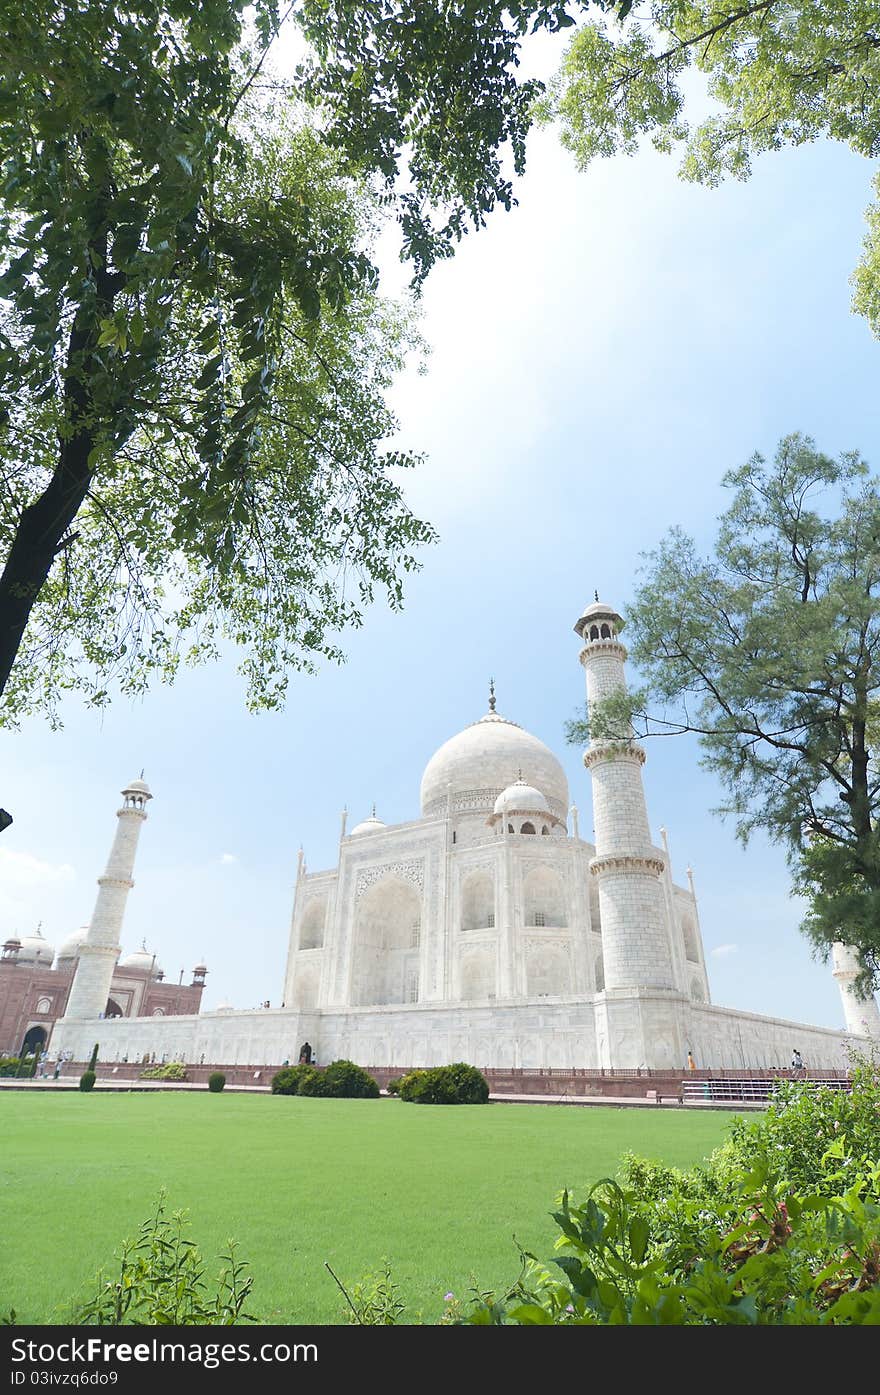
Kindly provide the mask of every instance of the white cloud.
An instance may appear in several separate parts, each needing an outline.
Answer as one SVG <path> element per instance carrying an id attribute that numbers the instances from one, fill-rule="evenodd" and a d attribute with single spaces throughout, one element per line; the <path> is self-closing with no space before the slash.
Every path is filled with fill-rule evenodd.
<path id="1" fill-rule="evenodd" d="M 225 865 L 236 864 L 238 860 L 237 856 L 228 852 L 224 852 L 219 859 L 220 863 Z"/>
<path id="2" fill-rule="evenodd" d="M 9 849 L 0 849 L 0 883 L 6 889 L 13 887 L 33 887 L 49 882 L 67 881 L 75 878 L 75 869 L 69 863 L 55 864 L 43 861 L 28 853 Z"/>
<path id="3" fill-rule="evenodd" d="M 739 946 L 734 943 L 727 943 L 715 947 L 710 950 L 711 955 L 714 957 L 722 958 L 738 952 Z"/>

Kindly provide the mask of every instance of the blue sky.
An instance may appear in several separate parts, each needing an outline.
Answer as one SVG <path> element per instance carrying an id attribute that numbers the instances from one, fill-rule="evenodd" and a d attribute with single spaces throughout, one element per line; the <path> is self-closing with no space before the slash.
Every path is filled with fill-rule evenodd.
<path id="1" fill-rule="evenodd" d="M 299 843 L 312 870 L 334 865 L 342 805 L 358 820 L 374 801 L 387 823 L 417 816 L 420 773 L 438 744 L 485 712 L 488 675 L 496 678 L 499 710 L 546 741 L 564 761 L 585 837 L 592 829 L 589 778 L 562 731 L 585 691 L 573 623 L 595 589 L 625 612 L 641 554 L 677 523 L 709 545 L 724 497 L 721 474 L 794 429 L 808 432 L 829 454 L 856 447 L 880 465 L 880 347 L 850 308 L 849 277 L 858 255 L 872 167 L 840 146 L 818 145 L 763 158 L 750 181 L 711 191 L 680 183 L 673 161 L 649 150 L 578 173 L 552 132 L 535 132 L 516 211 L 498 215 L 432 275 L 424 296 L 422 330 L 432 349 L 426 376 L 407 372 L 394 389 L 401 442 L 428 455 L 406 486 L 412 507 L 438 527 L 442 542 L 426 551 L 400 616 L 374 607 L 363 630 L 346 637 L 348 663 L 293 680 L 285 713 L 250 717 L 232 660 L 188 674 L 135 704 L 120 698 L 101 716 L 70 702 L 60 733 L 33 719 L 18 733 L 0 733 L 0 801 L 16 818 L 0 840 L 0 935 L 42 928 L 54 944 L 88 919 L 114 829 L 119 789 L 143 767 L 155 795 L 142 839 L 124 934 L 126 948 L 145 938 L 173 979 L 204 957 L 210 969 L 205 1005 L 279 1003 Z M 696 744 L 683 737 L 650 745 L 644 778 L 653 830 L 667 826 L 676 880 L 694 868 L 714 1002 L 834 1026 L 843 1021 L 836 985 L 799 934 L 782 853 L 760 842 L 742 851 L 731 828 L 709 814 L 720 792 L 699 766 Z"/>

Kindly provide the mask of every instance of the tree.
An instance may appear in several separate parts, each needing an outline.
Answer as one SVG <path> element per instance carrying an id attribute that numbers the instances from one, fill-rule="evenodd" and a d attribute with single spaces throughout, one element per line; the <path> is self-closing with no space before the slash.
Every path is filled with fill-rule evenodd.
<path id="1" fill-rule="evenodd" d="M 496 205 L 514 201 L 502 158 L 507 144 L 520 171 L 536 84 L 516 80 L 517 49 L 527 28 L 570 24 L 565 6 L 372 0 L 329 8 L 319 0 L 292 0 L 287 11 L 311 47 L 294 71 L 267 85 L 285 92 L 266 106 L 267 56 L 282 21 L 275 0 L 255 0 L 252 33 L 242 27 L 246 0 L 92 0 L 87 4 L 4 0 L 0 69 L 0 668 L 0 721 L 10 722 L 74 685 L 105 701 L 110 677 L 135 690 L 188 657 L 213 653 L 224 634 L 246 647 L 252 704 L 280 702 L 290 667 L 321 653 L 341 657 L 330 635 L 359 621 L 376 584 L 400 605 L 402 576 L 433 531 L 406 510 L 394 472 L 415 457 L 382 447 L 395 428 L 383 395 L 411 337 L 406 317 L 380 300 L 366 237 L 379 205 L 395 213 L 416 282 Z"/>
<path id="2" fill-rule="evenodd" d="M 643 737 L 687 731 L 699 734 L 704 766 L 718 775 L 727 798 L 719 813 L 734 815 L 742 842 L 759 828 L 785 847 L 798 889 L 808 897 L 810 907 L 803 928 L 823 954 L 837 940 L 862 951 L 864 988 L 880 969 L 880 484 L 855 451 L 833 459 L 818 452 L 810 438 L 793 434 L 782 440 L 771 464 L 758 455 L 723 478 L 733 500 L 722 517 L 713 555 L 701 557 L 693 540 L 674 528 L 648 558 L 626 625 L 627 643 L 645 682 L 641 689 L 616 695 L 569 724 L 569 739 L 623 739 L 631 729 Z"/>
<path id="3" fill-rule="evenodd" d="M 559 122 L 562 141 L 583 169 L 596 157 L 634 151 L 645 135 L 662 151 L 682 150 L 681 175 L 714 186 L 725 177 L 747 178 L 755 155 L 825 137 L 845 142 L 858 153 L 873 158 L 880 152 L 880 8 L 875 0 L 650 0 L 613 0 L 602 7 L 614 17 L 588 22 L 574 35 L 548 93 L 539 104 L 540 119 Z M 880 338 L 880 208 L 868 211 L 869 234 L 855 278 L 855 303 Z M 704 75 L 713 107 L 708 117 L 685 80 L 694 71 Z M 689 99 L 701 112 L 694 124 L 687 119 Z"/>

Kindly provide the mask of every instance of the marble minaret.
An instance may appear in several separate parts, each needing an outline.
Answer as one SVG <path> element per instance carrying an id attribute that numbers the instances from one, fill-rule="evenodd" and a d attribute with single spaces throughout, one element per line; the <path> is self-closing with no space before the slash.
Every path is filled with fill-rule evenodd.
<path id="1" fill-rule="evenodd" d="M 79 959 L 64 1019 L 96 1019 L 104 1016 L 114 971 L 120 950 L 120 937 L 127 897 L 134 884 L 132 875 L 140 831 L 146 817 L 146 802 L 153 797 L 142 778 L 130 782 L 122 792 L 124 804 L 117 812 L 118 824 L 105 872 L 98 880 L 99 889 L 87 936 L 79 951 Z"/>
<path id="2" fill-rule="evenodd" d="M 865 997 L 856 990 L 855 982 L 863 967 L 856 949 L 837 941 L 832 948 L 833 976 L 837 981 L 841 994 L 847 1031 L 858 1036 L 869 1036 L 880 1040 L 880 1011 L 873 995 Z"/>

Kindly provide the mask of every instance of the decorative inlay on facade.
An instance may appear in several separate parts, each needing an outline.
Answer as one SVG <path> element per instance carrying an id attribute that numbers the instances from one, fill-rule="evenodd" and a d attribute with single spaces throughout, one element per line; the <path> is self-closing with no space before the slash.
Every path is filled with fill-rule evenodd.
<path id="1" fill-rule="evenodd" d="M 607 871 L 630 872 L 628 871 L 648 872 L 659 876 L 663 872 L 665 864 L 662 859 L 651 856 L 617 855 L 608 855 L 595 858 L 590 863 L 591 874 L 598 875 Z"/>
<path id="2" fill-rule="evenodd" d="M 424 859 L 401 861 L 384 864 L 358 871 L 355 892 L 355 901 L 359 900 L 368 889 L 381 880 L 391 877 L 409 882 L 421 892 L 424 886 Z"/>
<path id="3" fill-rule="evenodd" d="M 634 741 L 613 741 L 609 740 L 595 742 L 584 752 L 583 761 L 585 768 L 590 769 L 602 761 L 608 761 L 628 758 L 637 760 L 640 765 L 645 764 L 646 756 L 643 747 Z"/>
<path id="4" fill-rule="evenodd" d="M 502 791 L 503 787 L 498 786 L 491 788 L 462 791 L 452 795 L 451 808 L 453 813 L 463 813 L 493 811 L 495 802 Z M 440 817 L 446 814 L 447 802 L 445 796 L 432 801 L 425 809 L 424 818 Z M 567 811 L 555 798 L 547 797 L 550 808 L 564 820 Z"/>
<path id="5" fill-rule="evenodd" d="M 129 890 L 134 887 L 134 882 L 128 879 L 116 878 L 104 875 L 97 879 L 98 886 L 114 886 L 124 888 Z"/>

